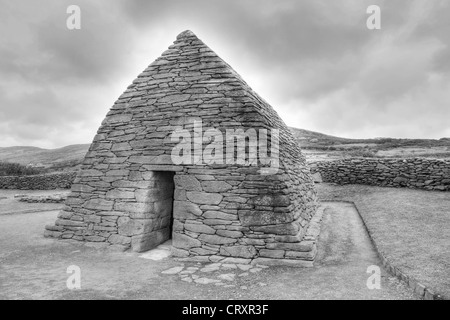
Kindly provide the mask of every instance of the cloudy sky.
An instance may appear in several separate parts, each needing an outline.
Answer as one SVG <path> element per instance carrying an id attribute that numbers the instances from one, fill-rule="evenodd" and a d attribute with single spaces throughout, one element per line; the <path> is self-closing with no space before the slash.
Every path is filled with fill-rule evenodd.
<path id="1" fill-rule="evenodd" d="M 191 30 L 229 64 L 267 101 L 272 105 L 288 125 L 339 136 L 358 138 L 381 137 L 436 138 L 450 137 L 450 1 L 399 0 L 395 1 L 367 0 L 197 0 L 133 1 L 129 0 L 65 1 L 0 0 L 0 146 L 29 145 L 47 148 L 91 142 L 99 125 L 113 103 L 139 73 L 163 52 L 175 39 L 177 34 L 187 29 Z M 81 30 L 69 30 L 66 25 L 67 6 L 77 4 L 81 10 Z M 369 30 L 366 26 L 368 5 L 378 5 L 381 9 L 381 30 Z"/>

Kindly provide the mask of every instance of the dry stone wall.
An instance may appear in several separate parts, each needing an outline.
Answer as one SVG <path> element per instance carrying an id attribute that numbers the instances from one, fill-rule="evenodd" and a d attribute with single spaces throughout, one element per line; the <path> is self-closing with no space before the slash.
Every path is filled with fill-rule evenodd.
<path id="1" fill-rule="evenodd" d="M 231 257 L 269 263 L 274 259 L 282 259 L 276 262 L 293 263 L 310 266 L 316 254 L 316 238 L 307 237 L 310 217 L 303 218 L 300 210 L 292 212 L 293 202 L 287 194 L 277 194 L 277 188 L 288 177 L 281 175 L 261 176 L 255 168 L 232 167 L 219 169 L 201 169 L 197 167 L 188 167 L 182 172 L 176 172 L 175 181 L 173 250 L 176 256 L 183 257 L 196 256 L 196 260 L 202 256 L 212 261 L 218 260 L 222 257 Z"/>
<path id="2" fill-rule="evenodd" d="M 331 161 L 315 162 L 310 164 L 312 174 L 320 173 L 321 177 L 324 182 L 329 182 L 341 184 L 362 184 L 387 187 L 404 187 L 418 189 L 445 191 L 450 191 L 450 161 L 446 160 L 418 158 L 404 159 L 377 159 L 360 158 L 356 159 L 346 159 L 335 161 Z"/>
<path id="3" fill-rule="evenodd" d="M 65 189 L 69 189 L 76 176 L 77 172 L 65 172 L 63 173 L 58 173 L 37 175 L 23 176 L 0 176 L 0 189 L 8 189 L 31 190 L 42 190 Z"/>
<path id="4" fill-rule="evenodd" d="M 103 243 L 139 251 L 148 250 L 171 235 L 173 239 L 173 254 L 181 258 L 214 261 L 227 258 L 254 260 L 259 259 L 310 266 L 315 256 L 315 239 L 308 231 L 317 210 L 317 199 L 309 169 L 292 134 L 270 105 L 265 102 L 241 79 L 239 75 L 191 32 L 187 31 L 179 35 L 173 45 L 138 77 L 119 98 L 106 116 L 85 158 L 64 208 L 55 224 L 46 227 L 46 236 Z M 172 160 L 172 152 L 179 141 L 172 141 L 172 132 L 183 129 L 193 134 L 193 139 L 204 133 L 207 128 L 215 128 L 225 135 L 228 129 L 279 129 L 279 166 L 277 174 L 261 175 L 261 169 L 270 165 L 260 163 L 256 166 L 238 162 L 209 164 L 202 161 L 189 164 L 175 164 Z M 204 130 L 200 133 L 196 132 L 191 119 L 200 119 Z M 199 141 L 203 151 L 210 141 L 204 138 Z M 189 151 L 198 156 L 198 147 L 193 144 Z M 167 224 L 169 208 L 172 212 L 172 225 Z M 226 143 L 225 138 L 221 143 L 225 151 Z"/>
<path id="5" fill-rule="evenodd" d="M 67 195 L 65 194 L 53 194 L 51 195 L 15 195 L 15 198 L 19 200 L 18 201 L 22 202 L 33 203 L 61 203 L 65 202 Z"/>

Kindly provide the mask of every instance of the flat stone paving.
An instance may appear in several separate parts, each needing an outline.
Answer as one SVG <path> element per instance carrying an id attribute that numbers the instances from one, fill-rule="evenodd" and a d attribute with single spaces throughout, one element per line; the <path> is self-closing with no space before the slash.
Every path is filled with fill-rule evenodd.
<path id="1" fill-rule="evenodd" d="M 235 287 L 237 277 L 247 277 L 252 273 L 254 274 L 259 272 L 264 269 L 269 268 L 268 266 L 260 265 L 237 264 L 229 263 L 211 263 L 204 265 L 195 267 L 195 266 L 188 267 L 180 266 L 170 268 L 161 272 L 163 274 L 168 274 L 172 275 L 175 274 L 179 275 L 180 280 L 190 283 L 195 282 L 193 283 L 208 285 L 212 284 L 216 286 L 222 286 L 225 288 Z M 265 286 L 265 283 L 258 283 L 262 286 Z M 245 286 L 240 286 L 245 289 Z"/>

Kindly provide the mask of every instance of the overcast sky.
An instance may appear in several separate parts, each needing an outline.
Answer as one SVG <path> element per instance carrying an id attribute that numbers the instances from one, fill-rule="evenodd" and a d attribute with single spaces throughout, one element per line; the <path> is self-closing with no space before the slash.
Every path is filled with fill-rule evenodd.
<path id="1" fill-rule="evenodd" d="M 0 0 L 0 146 L 27 145 L 50 148 L 80 143 L 90 143 L 109 108 L 135 77 L 172 44 L 178 34 L 187 29 L 191 30 L 239 73 L 255 91 L 271 104 L 288 125 L 338 136 L 357 138 L 382 137 L 435 138 L 450 137 L 450 1 L 398 0 L 394 1 L 362 0 L 228 0 L 130 1 L 108 0 L 86 1 Z M 67 7 L 76 3 L 81 9 L 81 30 L 70 30 L 66 27 Z M 374 4 L 381 8 L 381 30 L 370 30 L 366 27 L 367 7 Z"/>

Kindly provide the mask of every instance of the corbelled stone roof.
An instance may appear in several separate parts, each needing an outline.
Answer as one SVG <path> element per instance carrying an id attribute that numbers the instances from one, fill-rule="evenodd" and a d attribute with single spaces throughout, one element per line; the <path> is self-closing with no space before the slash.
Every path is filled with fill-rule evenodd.
<path id="1" fill-rule="evenodd" d="M 173 118 L 189 115 L 201 117 L 204 123 L 223 129 L 236 127 L 276 129 L 280 129 L 280 159 L 282 163 L 293 161 L 304 165 L 305 161 L 300 149 L 291 132 L 272 107 L 255 92 L 248 85 L 233 68 L 224 61 L 195 35 L 192 31 L 186 30 L 178 35 L 176 41 L 137 78 L 119 98 L 106 119 L 106 124 L 127 119 L 134 108 L 139 112 L 145 108 L 149 115 L 162 115 Z M 223 117 L 217 118 L 217 114 L 221 114 L 226 121 L 221 121 Z M 123 117 L 119 116 L 122 109 Z M 145 99 L 147 104 L 142 105 Z"/>

